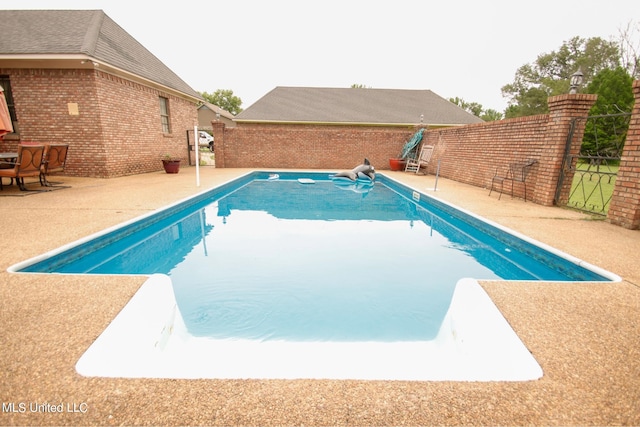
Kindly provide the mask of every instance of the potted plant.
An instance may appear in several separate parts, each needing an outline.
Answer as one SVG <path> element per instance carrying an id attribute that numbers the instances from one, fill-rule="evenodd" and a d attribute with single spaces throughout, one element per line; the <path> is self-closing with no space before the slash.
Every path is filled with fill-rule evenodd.
<path id="1" fill-rule="evenodd" d="M 392 171 L 402 171 L 405 169 L 407 161 L 406 159 L 398 158 L 391 158 L 389 159 L 390 169 Z"/>
<path id="2" fill-rule="evenodd" d="M 180 163 L 181 159 L 173 159 L 169 154 L 165 154 L 164 158 L 162 159 L 163 165 L 165 172 L 169 174 L 178 173 L 179 171 Z"/>
<path id="3" fill-rule="evenodd" d="M 401 153 L 398 157 L 389 159 L 390 169 L 393 171 L 404 171 L 407 161 L 407 157 L 411 156 L 411 155 L 415 156 L 418 145 L 422 139 L 424 130 L 424 127 L 418 130 L 404 146 Z"/>

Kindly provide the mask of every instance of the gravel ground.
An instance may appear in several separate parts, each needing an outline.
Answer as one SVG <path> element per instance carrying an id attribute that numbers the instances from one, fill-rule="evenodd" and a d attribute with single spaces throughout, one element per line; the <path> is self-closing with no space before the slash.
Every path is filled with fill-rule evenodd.
<path id="1" fill-rule="evenodd" d="M 85 378 L 75 373 L 74 364 L 143 283 L 144 278 L 135 277 L 11 274 L 5 271 L 11 265 L 231 179 L 247 170 L 200 168 L 202 187 L 195 188 L 195 167 L 182 167 L 179 174 L 167 175 L 162 172 L 106 180 L 57 176 L 55 180 L 70 188 L 24 196 L 5 186 L 0 195 L 0 211 L 3 222 L 0 282 L 0 357 L 3 369 L 0 385 L 1 425 L 544 425 L 640 425 L 640 266 L 640 231 L 626 230 L 573 211 L 536 205 L 506 196 L 499 201 L 486 190 L 440 179 L 435 195 L 621 276 L 620 283 L 595 283 L 485 282 L 481 283 L 545 372 L 540 380 L 524 382 L 443 382 L 280 380 L 182 380 Z M 435 177 L 387 173 L 420 190 L 433 189 Z"/>

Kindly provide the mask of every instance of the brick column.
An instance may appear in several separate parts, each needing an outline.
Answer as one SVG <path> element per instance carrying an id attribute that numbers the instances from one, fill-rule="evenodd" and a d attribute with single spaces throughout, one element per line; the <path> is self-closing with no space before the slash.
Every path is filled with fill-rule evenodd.
<path id="1" fill-rule="evenodd" d="M 211 121 L 212 128 L 212 132 L 214 139 L 214 143 L 215 165 L 216 168 L 224 168 L 225 166 L 224 156 L 225 128 L 226 127 L 224 122 L 218 120 L 218 121 Z"/>
<path id="2" fill-rule="evenodd" d="M 597 95 L 591 94 L 565 94 L 548 98 L 549 116 L 539 163 L 537 167 L 537 182 L 533 199 L 537 203 L 549 206 L 553 205 L 557 186 L 560 176 L 568 137 L 572 120 L 577 117 L 585 117 L 597 99 Z M 570 150 L 571 154 L 579 154 L 585 124 L 582 120 L 580 126 L 575 129 L 573 141 Z M 565 176 L 561 193 L 566 198 L 571 187 L 572 177 Z"/>
<path id="3" fill-rule="evenodd" d="M 619 169 L 610 206 L 608 212 L 608 218 L 611 223 L 630 229 L 640 229 L 640 79 L 632 83 L 635 102 L 630 120 L 627 136 L 623 150 Z"/>

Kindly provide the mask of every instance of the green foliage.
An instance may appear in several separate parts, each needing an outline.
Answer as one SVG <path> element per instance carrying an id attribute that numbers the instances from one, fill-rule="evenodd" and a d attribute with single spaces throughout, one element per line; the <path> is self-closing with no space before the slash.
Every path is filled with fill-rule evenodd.
<path id="1" fill-rule="evenodd" d="M 612 116 L 589 119 L 585 125 L 585 131 L 581 151 L 582 155 L 618 157 L 621 153 L 626 138 L 629 117 L 620 113 L 630 113 L 633 107 L 634 99 L 632 88 L 632 78 L 624 68 L 618 67 L 614 69 L 604 69 L 596 75 L 586 89 L 586 92 L 598 94 L 598 99 L 590 111 L 589 116 L 614 115 Z"/>
<path id="2" fill-rule="evenodd" d="M 372 88 L 370 87 L 369 87 L 363 84 L 355 84 L 355 83 L 351 85 L 350 88 Z"/>
<path id="3" fill-rule="evenodd" d="M 533 63 L 523 65 L 517 71 L 513 82 L 502 87 L 503 96 L 509 98 L 509 107 L 506 112 L 506 117 L 514 117 L 538 114 L 548 113 L 547 97 L 568 93 L 571 75 L 580 67 L 584 73 L 584 85 L 588 85 L 596 74 L 605 69 L 615 69 L 620 63 L 620 51 L 619 46 L 616 42 L 606 41 L 598 37 L 586 39 L 575 37 L 566 42 L 556 51 L 539 55 Z"/>
<path id="4" fill-rule="evenodd" d="M 545 88 L 538 87 L 531 87 L 521 92 L 518 96 L 518 103 L 510 105 L 505 112 L 505 117 L 507 118 L 527 116 L 539 114 L 544 114 L 548 112 L 548 107 L 547 100 L 550 95 Z"/>
<path id="5" fill-rule="evenodd" d="M 485 109 L 479 117 L 483 120 L 487 122 L 490 121 L 495 121 L 500 120 L 503 118 L 503 114 L 496 110 L 492 109 Z"/>
<path id="6" fill-rule="evenodd" d="M 453 98 L 450 98 L 449 101 L 457 105 L 466 111 L 486 121 L 493 121 L 502 119 L 502 114 L 496 110 L 490 109 L 485 110 L 483 106 L 476 102 L 466 102 L 464 99 L 457 97 Z"/>
<path id="7" fill-rule="evenodd" d="M 232 114 L 236 115 L 243 111 L 241 107 L 243 101 L 238 97 L 233 95 L 233 90 L 218 89 L 212 94 L 205 92 L 201 92 L 200 95 L 208 102 L 215 105 Z"/>
<path id="8" fill-rule="evenodd" d="M 634 99 L 632 87 L 633 78 L 623 67 L 618 67 L 614 69 L 604 69 L 598 73 L 587 87 L 585 92 L 597 94 L 598 98 L 591 110 L 589 115 L 625 113 L 630 113 L 633 107 Z"/>

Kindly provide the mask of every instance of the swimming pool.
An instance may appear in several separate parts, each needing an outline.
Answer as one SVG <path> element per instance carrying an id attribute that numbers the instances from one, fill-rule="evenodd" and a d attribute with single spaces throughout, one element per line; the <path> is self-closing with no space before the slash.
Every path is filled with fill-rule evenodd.
<path id="1" fill-rule="evenodd" d="M 152 340 L 139 367 L 131 364 L 131 354 L 122 358 L 129 366 L 117 374 L 104 372 L 105 366 L 113 363 L 113 341 L 122 343 L 123 335 L 110 326 L 103 336 L 112 336 L 100 356 L 101 338 L 81 359 L 78 370 L 91 375 L 99 364 L 101 375 L 146 376 L 153 359 L 191 360 L 190 367 L 207 363 L 193 363 L 194 354 L 210 357 L 212 345 L 218 361 L 232 354 L 224 369 L 207 374 L 202 368 L 188 374 L 166 373 L 159 376 L 220 376 L 297 377 L 303 373 L 284 372 L 272 361 L 267 369 L 252 375 L 241 361 L 250 353 L 272 354 L 271 360 L 286 360 L 294 355 L 309 357 L 316 353 L 332 354 L 339 366 L 351 366 L 342 375 L 375 378 L 384 371 L 378 363 L 370 367 L 379 374 L 356 374 L 364 357 L 371 359 L 371 353 L 397 360 L 407 359 L 409 352 L 417 359 L 403 379 L 424 371 L 424 361 L 447 354 L 447 361 L 474 340 L 485 344 L 496 329 L 506 329 L 496 323 L 477 334 L 460 333 L 479 319 L 461 322 L 483 300 L 490 310 L 481 314 L 485 322 L 496 309 L 488 299 L 477 295 L 471 304 L 468 295 L 479 292 L 477 283 L 463 279 L 560 280 L 612 280 L 608 273 L 541 248 L 480 219 L 381 176 L 373 188 L 334 185 L 325 174 L 303 174 L 314 179 L 315 184 L 299 184 L 299 174 L 281 173 L 279 180 L 272 180 L 267 173 L 256 172 L 141 219 L 21 265 L 16 271 L 109 274 L 167 274 L 171 280 L 155 275 L 126 308 L 113 324 L 130 331 L 135 322 L 154 324 L 152 333 L 141 333 L 134 343 Z M 150 308 L 139 298 L 145 294 L 154 301 L 152 312 L 138 317 Z M 316 365 L 311 377 L 336 375 L 336 368 L 319 375 Z M 434 378 L 434 372 L 417 375 L 417 379 Z M 466 370 L 457 365 L 455 377 Z M 485 378 L 477 373 L 465 378 Z M 185 352 L 193 345 L 201 350 Z M 345 364 L 355 353 L 361 356 Z M 504 349 L 507 341 L 493 347 Z M 520 342 L 525 357 L 531 357 Z M 503 360 L 492 355 L 486 359 Z"/>

